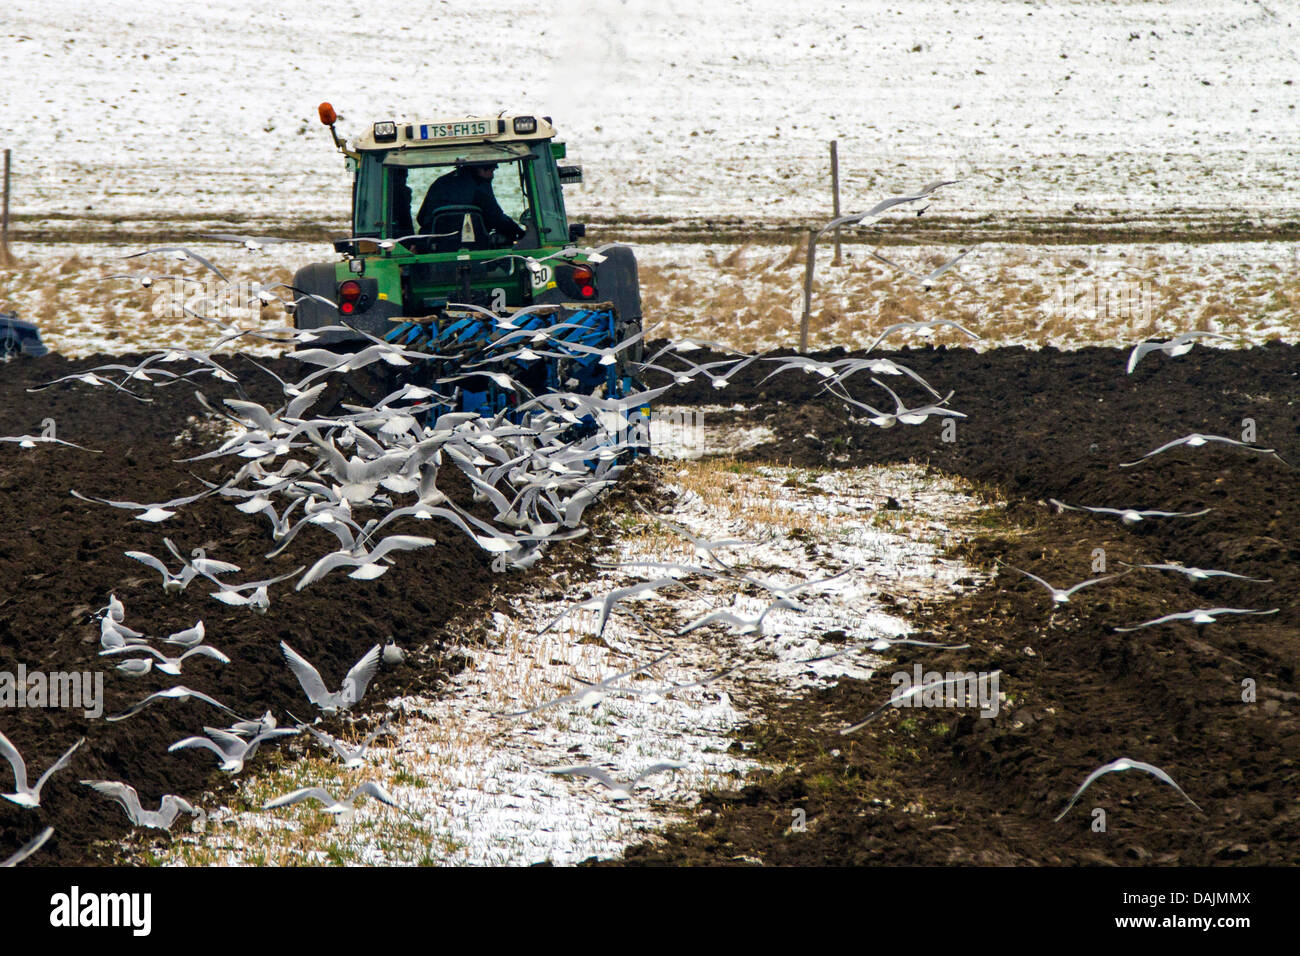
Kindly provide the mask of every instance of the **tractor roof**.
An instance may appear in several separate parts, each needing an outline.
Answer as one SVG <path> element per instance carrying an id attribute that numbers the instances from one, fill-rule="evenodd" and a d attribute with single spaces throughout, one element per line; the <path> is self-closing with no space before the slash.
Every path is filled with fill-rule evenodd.
<path id="1" fill-rule="evenodd" d="M 416 147 L 451 144 L 496 143 L 546 140 L 554 137 L 556 133 L 548 118 L 531 115 L 504 115 L 487 117 L 472 117 L 435 121 L 403 120 L 378 122 L 355 140 L 354 147 L 359 150 L 385 150 L 409 146 Z"/>

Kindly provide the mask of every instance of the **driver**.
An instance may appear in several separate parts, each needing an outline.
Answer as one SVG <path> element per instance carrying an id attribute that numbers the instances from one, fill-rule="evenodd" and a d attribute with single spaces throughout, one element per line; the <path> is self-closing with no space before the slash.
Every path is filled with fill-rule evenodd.
<path id="1" fill-rule="evenodd" d="M 433 214 L 440 208 L 447 206 L 474 206 L 480 210 L 488 229 L 503 236 L 511 245 L 525 234 L 525 230 L 502 210 L 496 200 L 492 186 L 496 163 L 469 163 L 459 167 L 435 180 L 430 187 L 417 214 L 417 224 L 422 233 L 433 233 Z"/>

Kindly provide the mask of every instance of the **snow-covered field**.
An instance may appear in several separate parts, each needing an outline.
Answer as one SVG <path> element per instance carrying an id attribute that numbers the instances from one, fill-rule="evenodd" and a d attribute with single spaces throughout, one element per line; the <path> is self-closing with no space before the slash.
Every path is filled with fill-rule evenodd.
<path id="1" fill-rule="evenodd" d="M 564 864 L 612 854 L 670 824 L 697 803 L 700 789 L 733 787 L 756 763 L 733 745 L 728 733 L 752 717 L 751 700 L 849 676 L 866 677 L 890 655 L 884 640 L 908 635 L 909 625 L 881 603 L 882 593 L 905 603 L 949 594 L 972 570 L 941 555 L 980 506 L 962 487 L 906 467 L 836 472 L 666 461 L 665 487 L 678 495 L 668 519 L 700 538 L 746 540 L 716 553 L 738 572 L 725 575 L 670 525 L 636 512 L 620 517 L 625 533 L 597 557 L 608 564 L 668 561 L 711 568 L 715 577 L 645 566 L 610 569 L 597 580 L 566 579 L 494 616 L 490 646 L 453 648 L 472 662 L 443 694 L 389 701 L 397 734 L 376 746 L 366 767 L 348 772 L 313 755 L 276 772 L 246 773 L 230 806 L 209 806 L 207 830 L 174 841 L 166 859 L 174 863 Z M 351 819 L 331 825 L 317 808 L 261 811 L 266 800 L 305 785 L 344 793 L 366 778 L 383 782 L 409 816 L 368 800 Z M 773 608 L 757 634 L 720 622 L 679 637 L 678 630 L 715 610 L 755 618 L 775 599 L 772 593 L 738 579 L 744 573 L 778 587 L 823 581 L 792 596 L 804 609 Z M 583 598 L 661 576 L 684 580 L 619 604 L 601 633 L 596 609 L 577 610 L 543 635 L 546 625 Z M 616 800 L 599 784 L 550 772 L 571 765 L 597 765 L 624 781 L 653 763 L 672 761 L 683 766 L 648 777 L 630 799 Z M 575 700 L 521 717 L 499 716 L 582 691 L 576 676 L 594 682 L 649 663 L 665 654 L 666 660 L 615 683 L 632 691 L 607 695 L 596 705 Z M 891 496 L 898 509 L 882 508 Z"/>
<path id="2" fill-rule="evenodd" d="M 570 196 L 576 215 L 707 219 L 726 215 L 761 224 L 819 217 L 829 210 L 827 142 L 839 139 L 845 208 L 958 172 L 971 177 L 946 192 L 935 210 L 957 215 L 1107 211 L 1143 219 L 1205 211 L 1278 223 L 1300 215 L 1292 178 L 1300 74 L 1295 7 L 1275 0 L 1000 2 L 821 2 L 649 0 L 566 0 L 533 6 L 508 0 L 447 0 L 418 4 L 380 0 L 363 8 L 333 0 L 288 0 L 269 6 L 236 0 L 180 5 L 160 0 L 91 4 L 78 0 L 9 0 L 0 16 L 0 144 L 15 149 L 15 209 L 22 216 L 174 219 L 238 213 L 264 224 L 344 221 L 349 181 L 314 113 L 320 100 L 333 101 L 349 134 L 393 116 L 448 117 L 507 110 L 552 115 L 588 177 Z"/>

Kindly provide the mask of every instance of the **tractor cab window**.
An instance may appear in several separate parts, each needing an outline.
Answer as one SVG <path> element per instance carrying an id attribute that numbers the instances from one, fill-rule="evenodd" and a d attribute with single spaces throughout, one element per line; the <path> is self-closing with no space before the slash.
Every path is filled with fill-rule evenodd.
<path id="1" fill-rule="evenodd" d="M 463 147 L 459 149 L 411 150 L 389 154 L 382 163 L 384 220 L 380 231 L 386 239 L 417 235 L 425 237 L 403 244 L 419 252 L 448 252 L 463 249 L 505 248 L 536 237 L 531 198 L 530 155 L 503 147 Z"/>

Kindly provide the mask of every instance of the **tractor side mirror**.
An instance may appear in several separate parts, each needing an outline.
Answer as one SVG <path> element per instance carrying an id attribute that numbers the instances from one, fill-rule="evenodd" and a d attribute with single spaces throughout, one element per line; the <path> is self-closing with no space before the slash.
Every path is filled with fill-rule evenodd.
<path id="1" fill-rule="evenodd" d="M 571 223 L 569 226 L 569 241 L 574 242 L 586 236 L 586 226 L 582 223 Z"/>
<path id="2" fill-rule="evenodd" d="M 583 170 L 581 165 L 559 165 L 558 170 L 559 180 L 562 185 L 579 184 L 583 181 Z"/>

